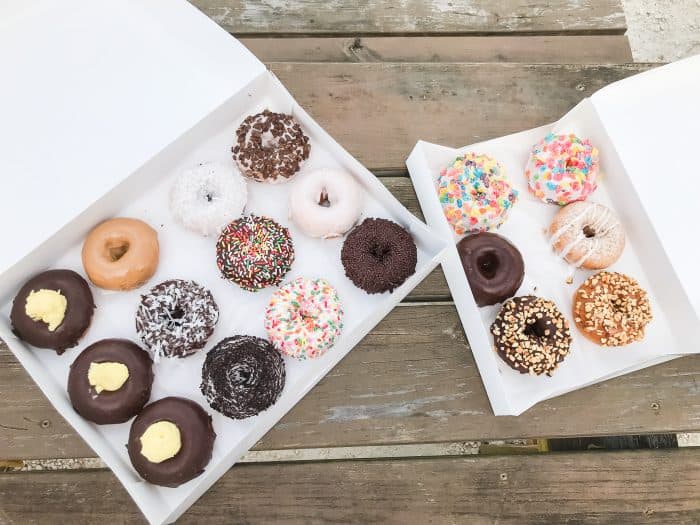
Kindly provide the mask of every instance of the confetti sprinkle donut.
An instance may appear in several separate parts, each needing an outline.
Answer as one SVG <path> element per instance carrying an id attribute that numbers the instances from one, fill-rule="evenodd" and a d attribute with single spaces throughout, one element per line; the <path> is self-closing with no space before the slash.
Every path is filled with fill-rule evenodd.
<path id="1" fill-rule="evenodd" d="M 503 167 L 494 159 L 488 156 L 469 152 L 456 158 L 453 163 L 442 170 L 438 178 L 437 190 L 444 214 L 458 236 L 467 233 L 481 232 L 500 227 L 506 220 L 509 212 L 517 200 L 518 192 L 511 187 Z"/>
<path id="2" fill-rule="evenodd" d="M 316 358 L 322 355 L 334 345 L 343 328 L 343 311 L 336 289 L 324 279 L 313 280 L 301 277 L 284 285 L 274 293 L 266 309 L 265 328 L 272 344 L 282 353 L 298 359 Z"/>
<path id="3" fill-rule="evenodd" d="M 295 257 L 294 247 L 289 230 L 269 218 L 249 215 L 232 222 L 221 232 L 216 245 L 216 258 L 218 267 L 223 277 L 248 291 L 255 291 L 279 284 L 290 269 Z"/>
<path id="4" fill-rule="evenodd" d="M 599 157 L 598 150 L 592 145 L 588 139 L 581 139 L 573 134 L 564 134 L 558 135 L 551 132 L 535 145 L 531 154 L 525 174 L 528 180 L 529 187 L 533 194 L 544 202 L 563 205 L 576 201 L 584 200 L 596 190 L 599 171 Z"/>

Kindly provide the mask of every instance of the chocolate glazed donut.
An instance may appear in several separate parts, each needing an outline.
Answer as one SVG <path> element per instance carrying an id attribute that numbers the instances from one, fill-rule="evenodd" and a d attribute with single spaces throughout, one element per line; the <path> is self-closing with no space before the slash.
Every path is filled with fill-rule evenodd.
<path id="1" fill-rule="evenodd" d="M 53 349 L 60 355 L 67 349 L 76 345 L 90 325 L 95 306 L 92 294 L 88 284 L 80 275 L 71 270 L 56 269 L 43 272 L 35 276 L 25 283 L 18 293 L 13 301 L 10 317 L 13 331 L 19 338 L 36 347 Z M 26 312 L 27 299 L 31 292 L 36 292 L 42 290 L 49 290 L 58 292 L 65 297 L 66 301 L 65 315 L 59 325 L 52 332 L 47 323 L 41 320 L 33 320 Z"/>
<path id="2" fill-rule="evenodd" d="M 465 273 L 476 302 L 479 307 L 500 303 L 513 296 L 521 286 L 524 278 L 524 262 L 522 256 L 516 247 L 503 237 L 497 234 L 485 232 L 467 236 L 458 242 L 457 248 Z"/>

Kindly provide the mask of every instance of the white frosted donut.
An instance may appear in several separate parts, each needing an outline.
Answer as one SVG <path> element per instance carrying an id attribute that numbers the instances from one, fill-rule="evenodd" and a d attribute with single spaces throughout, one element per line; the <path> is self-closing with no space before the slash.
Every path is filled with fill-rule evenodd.
<path id="1" fill-rule="evenodd" d="M 205 236 L 218 234 L 226 225 L 241 216 L 247 200 L 247 187 L 244 179 L 233 166 L 228 166 L 221 163 L 211 162 L 202 164 L 184 172 L 177 178 L 170 191 L 170 207 L 172 215 L 181 225 L 190 230 Z"/>
<path id="2" fill-rule="evenodd" d="M 355 225 L 360 216 L 362 208 L 362 191 L 359 185 L 351 175 L 341 171 L 324 169 L 307 173 L 298 179 L 294 184 L 290 193 L 289 210 L 290 218 L 303 233 L 311 237 L 320 238 L 329 238 L 341 236 Z"/>

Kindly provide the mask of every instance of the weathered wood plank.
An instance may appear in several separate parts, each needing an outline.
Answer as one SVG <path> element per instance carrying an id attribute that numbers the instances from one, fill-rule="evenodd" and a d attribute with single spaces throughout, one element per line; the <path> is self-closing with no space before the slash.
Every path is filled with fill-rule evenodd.
<path id="1" fill-rule="evenodd" d="M 299 35 L 398 34 L 434 34 L 439 33 L 468 34 L 536 32 L 553 33 L 563 32 L 623 34 L 627 28 L 621 0 L 550 0 L 546 2 L 527 0 L 516 2 L 509 0 L 472 0 L 468 2 L 436 0 L 334 0 L 190 0 L 200 9 L 227 30 L 237 35 Z"/>
<path id="2" fill-rule="evenodd" d="M 614 64 L 632 62 L 633 58 L 627 37 L 623 35 L 593 35 L 571 36 L 552 35 L 548 36 L 500 36 L 478 37 L 450 36 L 416 37 L 372 37 L 242 38 L 241 42 L 264 62 L 514 62 L 523 63 Z"/>
<path id="3" fill-rule="evenodd" d="M 308 463 L 254 464 L 236 466 L 219 480 L 183 517 L 178 523 L 414 523 L 495 523 L 504 524 L 557 523 L 597 524 L 603 523 L 636 524 L 645 522 L 696 523 L 700 520 L 700 452 L 684 450 L 546 454 L 533 456 L 474 457 Z M 7 524 L 102 523 L 145 523 L 136 508 L 111 472 L 101 471 L 81 472 L 0 474 L 0 521 Z"/>
<path id="4" fill-rule="evenodd" d="M 451 304 L 423 305 L 416 303 L 398 307 L 373 331 L 257 445 L 257 449 L 272 449 L 515 438 L 585 436 L 658 433 L 700 429 L 700 356 L 688 357 L 613 380 L 539 404 L 520 417 L 493 417 L 455 309 Z M 50 406 L 8 351 L 3 348 L 0 354 L 0 459 L 93 456 L 88 448 Z"/>
<path id="5" fill-rule="evenodd" d="M 649 65 L 634 64 L 609 66 L 575 65 L 473 64 L 403 64 L 369 63 L 348 64 L 272 63 L 271 67 L 295 97 L 325 128 L 328 132 L 371 170 L 405 170 L 405 160 L 418 139 L 446 145 L 460 146 L 527 129 L 556 120 L 582 99 L 607 84 L 649 68 Z"/>

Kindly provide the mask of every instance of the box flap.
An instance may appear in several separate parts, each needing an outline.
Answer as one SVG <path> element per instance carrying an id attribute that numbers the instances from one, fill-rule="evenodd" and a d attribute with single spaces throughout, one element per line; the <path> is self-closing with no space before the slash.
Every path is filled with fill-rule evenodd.
<path id="1" fill-rule="evenodd" d="M 700 191 L 700 171 L 698 167 L 698 151 L 700 111 L 700 55 L 622 80 L 600 90 L 592 96 L 592 101 L 649 217 L 672 265 L 698 317 L 700 317 L 700 277 L 697 271 L 697 262 L 700 258 L 700 245 L 695 241 L 700 221 L 697 214 Z"/>
<path id="2" fill-rule="evenodd" d="M 3 80 L 0 85 L 1 214 L 3 248 L 0 252 L 0 273 L 8 269 L 194 124 L 265 71 L 265 66 L 236 40 L 184 0 L 109 0 L 105 1 L 75 0 L 62 1 L 38 0 L 31 2 L 11 2 L 0 5 L 0 64 Z"/>

